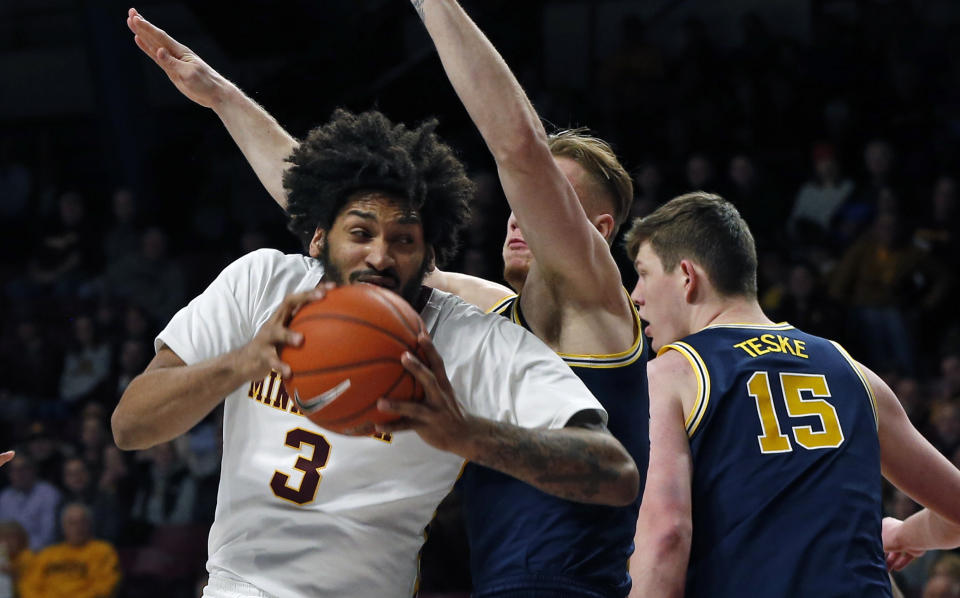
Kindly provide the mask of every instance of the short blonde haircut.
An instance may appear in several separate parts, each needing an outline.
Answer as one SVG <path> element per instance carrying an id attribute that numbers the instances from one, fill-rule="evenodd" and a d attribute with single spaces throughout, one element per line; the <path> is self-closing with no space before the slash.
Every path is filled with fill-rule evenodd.
<path id="1" fill-rule="evenodd" d="M 563 130 L 549 136 L 549 147 L 553 157 L 562 157 L 572 160 L 582 167 L 593 182 L 599 186 L 612 204 L 615 225 L 609 241 L 613 241 L 619 229 L 628 218 L 633 201 L 633 183 L 629 174 L 619 161 L 609 143 L 590 135 L 586 128 Z"/>

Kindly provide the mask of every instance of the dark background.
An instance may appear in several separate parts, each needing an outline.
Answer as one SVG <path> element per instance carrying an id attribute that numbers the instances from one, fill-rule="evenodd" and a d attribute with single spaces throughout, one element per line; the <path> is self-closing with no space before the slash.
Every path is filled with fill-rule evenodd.
<path id="1" fill-rule="evenodd" d="M 612 144 L 638 183 L 634 215 L 643 215 L 676 194 L 696 189 L 720 192 L 738 205 L 753 229 L 761 252 L 761 301 L 770 315 L 840 340 L 895 387 L 914 422 L 954 462 L 960 462 L 960 324 L 956 311 L 960 224 L 956 185 L 960 131 L 960 63 L 956 59 L 960 6 L 951 0 L 619 0 L 476 0 L 463 3 L 510 64 L 549 127 L 587 126 Z M 109 414 L 129 377 L 150 358 L 152 336 L 229 261 L 260 245 L 299 250 L 274 205 L 213 113 L 186 101 L 135 45 L 125 23 L 127 4 L 105 0 L 0 0 L 0 347 L 0 447 L 16 447 L 46 464 L 41 477 L 61 487 L 63 456 L 81 452 L 88 461 L 92 497 L 109 493 L 121 502 L 113 531 L 101 533 L 119 547 L 127 576 L 122 592 L 146 596 L 158 578 L 179 579 L 167 596 L 192 586 L 194 564 L 180 565 L 176 575 L 142 568 L 144 547 L 170 541 L 157 531 L 185 523 L 147 520 L 125 496 L 150 495 L 148 476 L 180 471 L 209 494 L 216 488 L 216 472 L 206 465 L 218 424 L 214 416 L 176 448 L 173 466 L 149 452 L 123 456 L 126 471 L 109 473 Z M 249 93 L 297 138 L 324 121 L 335 107 L 378 108 L 396 120 L 413 122 L 437 116 L 440 134 L 457 149 L 480 186 L 475 219 L 454 268 L 499 280 L 500 251 L 507 211 L 489 154 L 451 89 L 425 32 L 406 0 L 238 1 L 234 2 L 146 1 L 136 8 Z M 803 189 L 842 198 L 819 227 L 791 217 Z M 200 537 L 212 514 L 208 500 L 186 522 Z M 908 592 L 919 596 L 927 573 L 924 564 L 902 580 Z M 903 517 L 915 506 L 890 491 L 889 511 Z M 815 174 L 824 161 L 832 161 L 839 173 L 828 183 Z M 870 166 L 870 147 L 887 157 L 885 167 Z M 628 287 L 635 278 L 618 247 Z M 117 202 L 133 208 L 133 216 L 118 214 Z M 436 587 L 455 587 L 457 580 L 436 579 Z"/>

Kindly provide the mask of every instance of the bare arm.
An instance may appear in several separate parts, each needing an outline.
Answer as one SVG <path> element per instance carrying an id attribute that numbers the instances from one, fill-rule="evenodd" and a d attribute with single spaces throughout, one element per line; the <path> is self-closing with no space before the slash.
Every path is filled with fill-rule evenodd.
<path id="1" fill-rule="evenodd" d="M 425 388 L 425 399 L 421 402 L 379 400 L 378 406 L 381 411 L 402 415 L 401 420 L 376 426 L 379 432 L 416 431 L 430 446 L 459 455 L 470 461 L 515 477 L 541 490 L 568 500 L 607 505 L 627 505 L 635 499 L 638 491 L 639 475 L 634 461 L 620 443 L 608 432 L 576 427 L 557 429 L 530 429 L 477 417 L 463 412 L 447 377 L 442 360 L 428 336 L 422 333 L 417 341 L 428 360 L 426 365 L 408 352 L 401 361 Z"/>
<path id="2" fill-rule="evenodd" d="M 7 451 L 0 454 L 0 466 L 1 466 L 13 459 L 15 455 L 15 451 Z"/>
<path id="3" fill-rule="evenodd" d="M 127 21 L 128 26 L 135 35 L 135 42 L 167 75 L 180 92 L 197 104 L 214 110 L 270 195 L 285 210 L 288 202 L 282 180 L 287 158 L 298 145 L 298 141 L 286 132 L 269 113 L 232 83 L 219 74 L 188 48 L 146 20 L 134 9 L 130 9 Z"/>
<path id="4" fill-rule="evenodd" d="M 423 281 L 426 285 L 458 296 L 467 302 L 474 305 L 483 311 L 488 311 L 501 300 L 516 293 L 508 287 L 477 277 L 465 274 L 441 271 L 435 268 Z"/>
<path id="5" fill-rule="evenodd" d="M 877 401 L 882 470 L 885 477 L 896 486 L 919 503 L 954 525 L 960 525 L 960 471 L 932 446 L 913 426 L 895 395 L 882 379 L 867 368 L 860 366 L 865 373 L 872 387 Z"/>
<path id="6" fill-rule="evenodd" d="M 289 366 L 280 361 L 277 347 L 286 344 L 297 346 L 302 342 L 302 335 L 290 331 L 286 326 L 292 316 L 301 305 L 311 300 L 322 298 L 326 290 L 317 290 L 289 295 L 281 306 L 248 344 L 236 350 L 199 363 L 188 365 L 168 347 L 162 348 L 143 372 L 128 385 L 112 415 L 111 424 L 115 441 L 118 447 L 125 450 L 144 449 L 172 439 L 188 431 L 208 414 L 231 392 L 246 382 L 265 377 L 272 369 L 290 377 Z"/>
<path id="7" fill-rule="evenodd" d="M 891 518 L 885 518 L 883 522 L 883 538 L 884 550 L 889 553 L 907 553 L 910 557 L 919 556 L 927 550 L 943 550 L 952 549 L 960 546 L 960 526 L 945 519 L 928 509 L 924 509 L 901 521 Z M 894 569 L 903 568 L 894 565 Z"/>
<path id="8" fill-rule="evenodd" d="M 683 597 L 692 534 L 691 493 L 692 462 L 685 426 L 685 410 L 679 393 L 690 384 L 695 385 L 690 368 L 681 355 L 673 350 L 648 363 L 648 376 L 650 392 L 650 458 L 645 489 L 636 527 L 635 551 L 630 560 L 630 569 L 633 582 L 630 598 L 660 596 L 666 598 Z"/>
<path id="9" fill-rule="evenodd" d="M 554 160 L 547 143 L 547 136 L 537 114 L 518 82 L 494 47 L 470 19 L 455 0 L 420 0 L 414 2 L 436 47 L 448 77 L 495 159 L 506 196 L 517 218 L 525 239 L 547 279 L 564 285 L 564 293 L 573 299 L 628 307 L 622 295 L 619 273 L 605 240 L 588 218 L 572 186 Z"/>

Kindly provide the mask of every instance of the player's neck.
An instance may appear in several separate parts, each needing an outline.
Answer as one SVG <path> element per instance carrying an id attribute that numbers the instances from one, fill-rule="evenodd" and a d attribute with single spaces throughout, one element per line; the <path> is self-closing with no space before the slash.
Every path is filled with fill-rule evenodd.
<path id="1" fill-rule="evenodd" d="M 756 300 L 741 298 L 724 298 L 710 303 L 695 307 L 693 313 L 694 330 L 700 330 L 709 326 L 728 324 L 759 324 L 766 325 L 774 323 L 763 312 Z"/>

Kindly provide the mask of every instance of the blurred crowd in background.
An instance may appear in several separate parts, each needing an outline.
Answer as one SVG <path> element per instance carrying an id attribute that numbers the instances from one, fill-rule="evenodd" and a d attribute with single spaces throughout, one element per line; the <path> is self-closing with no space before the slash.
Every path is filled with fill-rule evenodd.
<path id="1" fill-rule="evenodd" d="M 760 252 L 760 302 L 772 318 L 837 340 L 891 384 L 917 428 L 960 467 L 960 118 L 960 64 L 951 58 L 958 27 L 924 21 L 916 3 L 889 2 L 855 20 L 815 17 L 809 41 L 777 34 L 758 14 L 745 14 L 737 43 L 715 44 L 709 22 L 690 16 L 676 31 L 679 43 L 667 48 L 647 35 L 654 24 L 630 15 L 608 25 L 622 40 L 614 51 L 594 60 L 585 89 L 551 87 L 543 53 L 542 2 L 503 13 L 496 1 L 472 11 L 512 65 L 544 119 L 559 127 L 587 125 L 614 145 L 637 184 L 633 216 L 643 216 L 677 194 L 698 189 L 720 193 L 736 205 L 751 226 Z M 0 116 L 0 253 L 0 449 L 17 448 L 18 458 L 0 472 L 0 580 L 20 572 L 18 555 L 96 538 L 112 546 L 122 576 L 112 581 L 119 596 L 195 596 L 202 581 L 206 531 L 213 517 L 218 479 L 220 424 L 217 411 L 184 437 L 146 451 L 122 453 L 113 445 L 108 419 L 125 386 L 150 362 L 155 334 L 231 260 L 264 245 L 295 253 L 301 248 L 284 229 L 284 217 L 257 182 L 212 113 L 183 102 L 150 111 L 154 123 L 134 178 L 117 176 L 110 155 L 100 151 L 102 121 L 80 117 L 4 122 Z M 391 55 L 383 46 L 423 48 L 425 39 L 400 36 L 390 18 L 416 25 L 405 1 L 371 17 L 365 34 L 384 43 L 363 45 L 344 32 L 324 40 L 329 55 L 350 46 L 350 61 L 323 60 L 322 53 L 292 58 L 294 65 L 254 80 L 214 64 L 252 93 L 297 136 L 324 119 L 336 104 L 361 110 L 376 105 L 399 121 L 440 115 L 440 134 L 459 149 L 479 187 L 472 224 L 453 269 L 499 280 L 507 207 L 491 162 L 431 54 L 420 52 L 393 80 L 370 77 L 366 94 L 355 64 L 387 71 Z M 908 597 L 960 598 L 960 555 L 929 554 L 896 576 Z M 918 508 L 909 498 L 888 488 L 887 513 L 902 519 Z M 455 566 L 427 577 L 436 592 L 463 585 Z M 21 589 L 23 598 L 58 595 L 33 578 Z M 66 516 L 75 505 L 88 530 L 71 534 Z M 631 285 L 635 274 L 618 246 L 625 281 Z M 349 82 L 351 93 L 327 89 L 331 81 Z M 131 40 L 116 52 L 138 53 Z"/>

